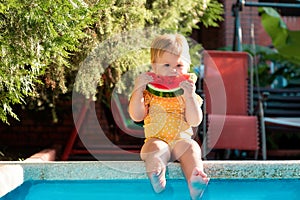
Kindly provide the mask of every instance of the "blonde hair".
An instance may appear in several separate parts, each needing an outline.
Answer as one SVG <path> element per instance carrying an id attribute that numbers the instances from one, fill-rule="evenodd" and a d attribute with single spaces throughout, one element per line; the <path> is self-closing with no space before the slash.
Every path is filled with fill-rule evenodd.
<path id="1" fill-rule="evenodd" d="M 161 57 L 166 51 L 175 55 L 182 56 L 185 61 L 190 64 L 191 62 L 189 51 L 189 47 L 188 43 L 186 39 L 183 35 L 177 34 L 165 34 L 157 37 L 152 41 L 150 53 L 151 55 L 151 63 L 155 63 L 157 58 Z"/>

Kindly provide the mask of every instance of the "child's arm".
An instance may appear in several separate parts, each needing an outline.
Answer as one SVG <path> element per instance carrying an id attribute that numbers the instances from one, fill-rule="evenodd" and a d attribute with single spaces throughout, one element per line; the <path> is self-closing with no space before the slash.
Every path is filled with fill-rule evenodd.
<path id="1" fill-rule="evenodd" d="M 203 117 L 203 114 L 201 108 L 201 103 L 197 97 L 195 90 L 196 89 L 195 84 L 191 81 L 182 81 L 184 82 L 180 83 L 180 87 L 184 90 L 183 98 L 184 96 L 186 106 L 185 111 L 185 116 L 187 123 L 194 127 L 198 126 L 201 122 Z"/>
<path id="2" fill-rule="evenodd" d="M 145 106 L 144 101 L 143 93 L 146 88 L 146 85 L 153 80 L 152 77 L 144 73 L 140 75 L 139 75 L 135 81 L 135 85 L 130 99 L 128 111 L 130 116 L 132 119 L 133 120 L 138 122 L 144 120 L 145 117 L 148 111 L 148 108 Z"/>

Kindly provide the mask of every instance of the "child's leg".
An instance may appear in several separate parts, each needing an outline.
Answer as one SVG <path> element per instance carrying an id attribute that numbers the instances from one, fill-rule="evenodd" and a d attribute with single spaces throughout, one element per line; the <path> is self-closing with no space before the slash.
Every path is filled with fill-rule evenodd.
<path id="1" fill-rule="evenodd" d="M 192 199 L 199 199 L 202 195 L 204 189 L 209 180 L 209 179 L 203 170 L 203 166 L 201 158 L 201 150 L 198 144 L 198 143 L 193 140 L 179 140 L 175 145 L 172 152 L 175 158 L 179 161 L 180 161 L 182 169 L 184 173 L 189 186 L 190 194 Z"/>
<path id="2" fill-rule="evenodd" d="M 170 152 L 168 144 L 163 141 L 158 139 L 152 138 L 147 141 L 143 146 L 141 150 L 141 157 L 145 162 L 147 173 L 153 187 L 154 191 L 158 193 L 163 191 L 165 189 L 166 183 L 165 172 L 166 174 L 166 166 L 170 158 Z"/>

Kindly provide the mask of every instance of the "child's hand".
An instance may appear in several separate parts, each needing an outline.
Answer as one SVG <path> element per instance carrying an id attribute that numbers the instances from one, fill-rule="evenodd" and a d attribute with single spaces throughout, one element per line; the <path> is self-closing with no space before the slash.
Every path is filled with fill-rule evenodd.
<path id="1" fill-rule="evenodd" d="M 187 81 L 183 81 L 178 85 L 184 90 L 184 94 L 183 95 L 185 99 L 189 98 L 194 96 L 196 88 L 195 83 L 191 80 L 185 80 Z"/>
<path id="2" fill-rule="evenodd" d="M 153 81 L 153 78 L 145 73 L 140 74 L 136 79 L 135 82 L 134 90 L 138 90 L 143 91 L 146 89 L 146 85 L 152 81 Z"/>

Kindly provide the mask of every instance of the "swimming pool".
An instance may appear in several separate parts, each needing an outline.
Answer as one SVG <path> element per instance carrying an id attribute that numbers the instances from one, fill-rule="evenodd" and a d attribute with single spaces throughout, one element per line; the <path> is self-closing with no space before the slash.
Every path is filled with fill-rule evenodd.
<path id="1" fill-rule="evenodd" d="M 152 190 L 149 182 L 144 172 L 144 166 L 142 162 L 135 162 L 131 161 L 121 162 L 99 162 L 62 162 L 34 163 L 10 162 L 6 165 L 21 165 L 24 170 L 24 183 L 19 187 L 0 199 L 5 200 L 11 199 L 15 200 L 60 199 L 68 200 L 87 199 L 85 200 L 104 199 L 106 198 L 113 199 L 189 199 L 188 190 L 178 163 L 172 163 L 168 165 L 167 177 L 168 181 L 166 191 L 161 194 L 155 194 Z M 203 196 L 203 199 L 228 199 L 232 200 L 239 199 L 294 199 L 300 199 L 300 193 L 298 188 L 300 188 L 300 161 L 205 161 L 205 170 L 211 178 L 211 180 Z"/>
<path id="2" fill-rule="evenodd" d="M 3 200 L 51 200 L 55 199 L 72 200 L 94 200 L 105 199 L 116 200 L 125 199 L 138 200 L 167 199 L 178 200 L 189 199 L 188 189 L 184 180 L 180 179 L 172 179 L 168 181 L 167 189 L 162 194 L 155 194 L 152 190 L 148 180 L 104 180 L 82 181 L 27 181 L 20 187 L 0 199 Z M 230 200 L 252 200 L 281 199 L 296 200 L 300 198 L 300 190 L 299 192 L 300 181 L 292 179 L 283 180 L 273 179 L 265 180 L 267 179 L 250 179 L 246 180 L 230 179 L 212 179 L 203 195 L 202 199 L 221 200 L 227 199 Z"/>

